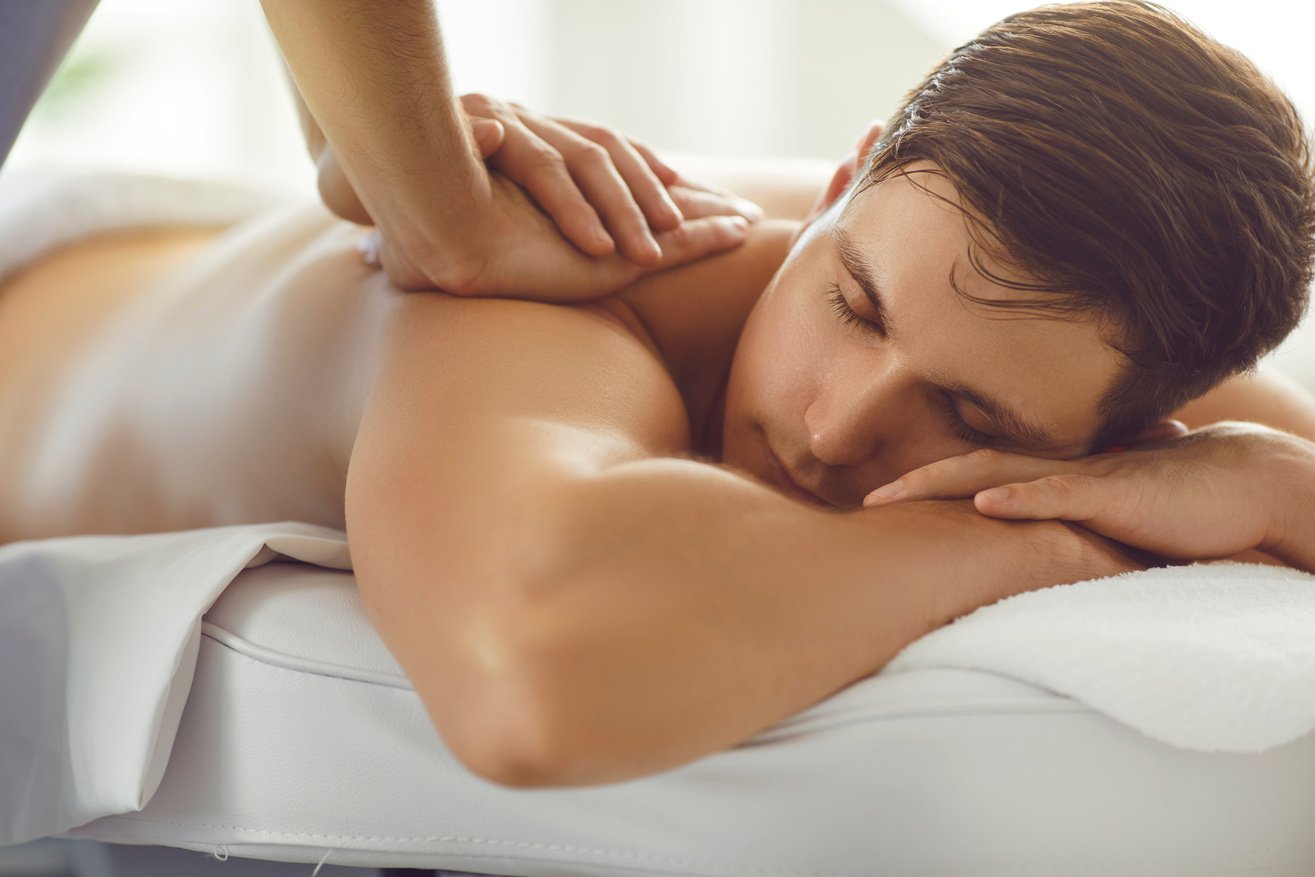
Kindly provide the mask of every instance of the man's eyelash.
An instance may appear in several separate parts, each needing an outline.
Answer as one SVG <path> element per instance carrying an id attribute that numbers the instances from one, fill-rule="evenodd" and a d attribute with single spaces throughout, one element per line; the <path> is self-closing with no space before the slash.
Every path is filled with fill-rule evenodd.
<path id="1" fill-rule="evenodd" d="M 952 397 L 947 393 L 941 392 L 940 398 L 953 431 L 963 442 L 984 447 L 994 447 L 998 442 L 997 437 L 983 433 L 971 427 L 959 414 Z M 881 334 L 875 324 L 858 315 L 848 304 L 838 284 L 831 284 L 828 288 L 828 297 L 833 309 L 843 322 L 872 334 Z"/>
<path id="2" fill-rule="evenodd" d="M 967 443 L 985 447 L 993 447 L 999 442 L 998 438 L 978 431 L 965 422 L 959 414 L 952 397 L 947 393 L 939 394 L 952 429 L 959 438 Z"/>
<path id="3" fill-rule="evenodd" d="M 880 334 L 876 324 L 859 316 L 848 304 L 838 284 L 831 284 L 828 288 L 828 297 L 833 309 L 844 323 L 858 328 L 872 334 Z"/>

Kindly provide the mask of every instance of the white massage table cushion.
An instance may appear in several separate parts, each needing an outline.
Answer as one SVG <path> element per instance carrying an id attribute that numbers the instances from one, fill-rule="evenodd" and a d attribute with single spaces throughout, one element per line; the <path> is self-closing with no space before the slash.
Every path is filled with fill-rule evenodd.
<path id="1" fill-rule="evenodd" d="M 1256 868 L 1267 874 L 1309 874 L 1315 851 L 1309 839 L 1315 811 L 1315 736 L 1259 753 L 1200 753 L 1167 746 L 1064 696 L 1015 679 L 976 670 L 926 668 L 869 677 L 734 748 L 663 774 L 615 785 L 575 789 L 507 789 L 466 772 L 444 747 L 405 678 L 364 617 L 350 573 L 295 563 L 271 563 L 242 573 L 205 615 L 195 678 L 163 783 L 142 812 L 105 817 L 66 835 L 114 842 L 164 844 L 239 856 L 311 863 L 438 868 L 506 875 L 725 874 L 1047 874 L 1204 875 Z"/>

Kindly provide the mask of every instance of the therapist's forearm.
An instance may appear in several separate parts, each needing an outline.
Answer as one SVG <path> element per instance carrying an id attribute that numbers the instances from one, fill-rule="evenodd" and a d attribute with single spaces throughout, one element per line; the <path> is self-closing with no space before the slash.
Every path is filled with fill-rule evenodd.
<path id="1" fill-rule="evenodd" d="M 396 240 L 413 241 L 430 234 L 446 241 L 459 236 L 489 197 L 489 178 L 450 84 L 436 12 L 430 0 L 392 0 L 385 4 L 351 0 L 261 0 L 265 13 L 301 96 L 332 147 L 336 157 L 367 210 L 386 225 L 382 232 Z"/>
<path id="2" fill-rule="evenodd" d="M 566 546 L 557 572 L 521 614 L 524 626 L 508 639 L 525 674 L 509 697 L 507 714 L 525 715 L 525 697 L 535 700 L 537 737 L 505 771 L 511 785 L 591 785 L 653 774 L 733 746 L 884 666 L 907 643 L 969 611 L 1020 591 L 1101 574 L 1065 524 L 999 521 L 977 515 L 967 503 L 928 503 L 844 512 L 807 507 L 724 469 L 684 460 L 656 459 L 622 465 L 599 476 L 562 510 Z"/>

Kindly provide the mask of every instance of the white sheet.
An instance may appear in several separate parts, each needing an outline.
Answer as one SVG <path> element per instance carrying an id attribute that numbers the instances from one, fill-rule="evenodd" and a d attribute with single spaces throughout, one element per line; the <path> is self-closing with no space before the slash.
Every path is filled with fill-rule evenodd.
<path id="1" fill-rule="evenodd" d="M 201 616 L 241 570 L 286 558 L 335 569 L 350 569 L 345 533 L 295 521 L 132 536 L 87 536 L 18 542 L 0 546 L 0 846 L 58 833 L 106 815 L 140 810 L 157 790 L 191 683 L 200 641 Z"/>

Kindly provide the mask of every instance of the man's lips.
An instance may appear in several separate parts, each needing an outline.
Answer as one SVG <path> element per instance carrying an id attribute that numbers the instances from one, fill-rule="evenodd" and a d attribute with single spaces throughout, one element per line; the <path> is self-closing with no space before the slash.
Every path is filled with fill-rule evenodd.
<path id="1" fill-rule="evenodd" d="M 776 455 L 769 445 L 767 446 L 768 458 L 772 468 L 773 480 L 788 493 L 814 505 L 833 507 L 833 505 L 800 485 L 793 477 L 787 467 Z"/>

